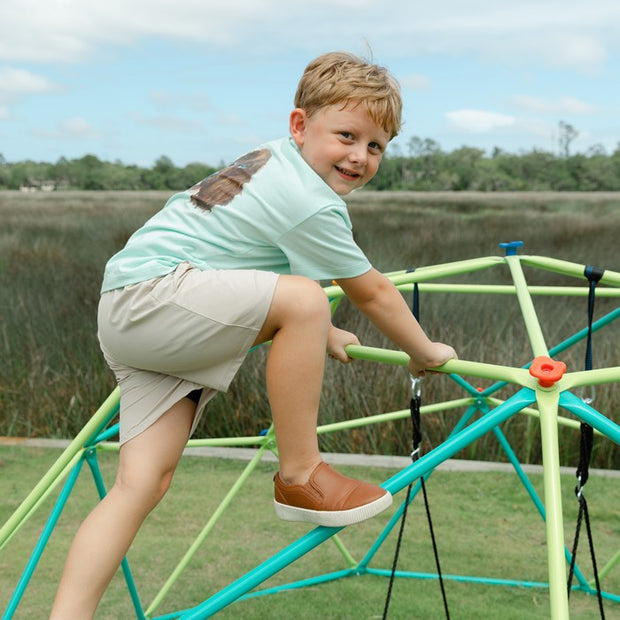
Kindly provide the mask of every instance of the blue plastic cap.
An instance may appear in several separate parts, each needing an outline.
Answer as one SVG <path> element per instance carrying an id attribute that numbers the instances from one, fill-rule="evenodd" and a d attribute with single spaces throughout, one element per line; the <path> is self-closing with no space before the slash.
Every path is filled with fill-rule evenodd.
<path id="1" fill-rule="evenodd" d="M 517 248 L 521 247 L 524 245 L 522 241 L 512 241 L 514 242 L 500 243 L 498 247 L 505 248 L 505 256 L 516 255 L 517 253 Z"/>

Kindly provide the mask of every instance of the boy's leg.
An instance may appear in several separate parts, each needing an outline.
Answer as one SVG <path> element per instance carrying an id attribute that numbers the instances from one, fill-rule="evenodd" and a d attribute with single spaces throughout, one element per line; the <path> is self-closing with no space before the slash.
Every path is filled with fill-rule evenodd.
<path id="1" fill-rule="evenodd" d="M 106 496 L 93 510 L 80 527 L 73 541 L 65 566 L 51 616 L 52 620 L 84 620 L 93 617 L 98 603 L 145 518 L 161 499 L 167 490 L 187 440 L 195 412 L 195 403 L 184 397 L 145 431 L 121 447 L 116 481 Z"/>
<path id="2" fill-rule="evenodd" d="M 268 315 L 255 343 L 272 340 L 266 367 L 266 381 L 279 455 L 280 474 L 285 483 L 302 484 L 306 482 L 316 465 L 321 462 L 316 431 L 319 405 L 325 362 L 328 331 L 331 319 L 328 300 L 319 285 L 309 279 L 297 276 L 280 276 L 278 280 Z"/>
<path id="3" fill-rule="evenodd" d="M 294 276 L 280 276 L 267 318 L 257 338 L 256 343 L 272 340 L 266 371 L 267 386 L 279 455 L 280 471 L 275 477 L 276 511 L 280 517 L 289 520 L 309 521 L 321 525 L 339 526 L 352 524 L 376 515 L 391 504 L 391 495 L 379 487 L 342 476 L 323 463 L 319 451 L 316 429 L 326 353 L 328 332 L 331 320 L 328 301 L 322 289 L 314 281 Z"/>

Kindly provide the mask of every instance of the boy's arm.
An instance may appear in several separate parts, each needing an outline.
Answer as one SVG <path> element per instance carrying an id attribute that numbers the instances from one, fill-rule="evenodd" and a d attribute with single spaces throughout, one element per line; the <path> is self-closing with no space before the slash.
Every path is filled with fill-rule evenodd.
<path id="1" fill-rule="evenodd" d="M 448 345 L 431 341 L 419 325 L 401 294 L 391 281 L 373 268 L 364 274 L 353 278 L 340 279 L 336 281 L 355 306 L 371 320 L 375 326 L 410 357 L 409 370 L 413 375 L 423 374 L 424 369 L 436 367 L 457 356 L 453 348 Z"/>

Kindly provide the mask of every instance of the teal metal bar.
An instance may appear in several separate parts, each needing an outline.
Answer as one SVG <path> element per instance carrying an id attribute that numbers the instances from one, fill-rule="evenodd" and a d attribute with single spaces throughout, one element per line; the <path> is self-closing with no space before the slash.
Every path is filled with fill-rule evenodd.
<path id="1" fill-rule="evenodd" d="M 548 590 L 550 585 L 546 582 L 522 581 L 509 579 L 481 577 L 449 574 L 443 574 L 442 578 L 446 580 L 464 583 L 470 583 L 484 585 L 514 587 L 539 588 Z M 438 579 L 438 575 L 434 573 L 428 573 L 405 571 L 396 571 L 396 577 L 424 580 L 434 580 Z M 366 574 L 388 577 L 391 571 L 384 569 L 379 569 L 369 568 L 366 572 Z M 615 602 L 620 602 L 620 596 L 606 592 L 601 592 L 601 596 L 606 599 Z M 581 591 L 592 595 L 596 593 L 593 589 L 584 590 L 579 586 L 573 586 L 571 591 Z"/>
<path id="2" fill-rule="evenodd" d="M 503 449 L 512 465 L 518 477 L 543 520 L 546 521 L 546 514 L 544 506 L 537 493 L 523 469 L 510 445 L 500 428 L 495 428 L 493 431 Z M 578 565 L 575 565 L 574 570 L 575 577 L 582 586 L 587 586 L 587 580 L 581 572 Z M 565 549 L 565 558 L 569 564 L 571 560 L 571 554 L 566 546 Z"/>
<path id="3" fill-rule="evenodd" d="M 318 527 L 296 541 L 255 568 L 189 612 L 179 617 L 184 620 L 199 620 L 207 618 L 236 600 L 344 528 L 334 528 Z M 445 460 L 473 441 L 533 402 L 535 398 L 531 390 L 524 388 L 490 413 L 463 430 L 381 485 L 394 495 L 415 480 L 432 470 Z"/>
<path id="4" fill-rule="evenodd" d="M 160 590 L 156 595 L 146 611 L 147 616 L 151 615 L 164 598 L 204 541 L 210 533 L 218 520 L 230 504 L 262 459 L 265 451 L 275 444 L 275 438 L 273 424 L 264 438 L 264 442 L 220 503 L 190 547 L 172 572 Z"/>
<path id="5" fill-rule="evenodd" d="M 519 587 L 541 588 L 548 589 L 548 583 L 544 582 L 521 581 L 497 578 L 490 578 L 450 574 L 443 574 L 442 578 L 446 580 L 465 583 L 474 583 L 486 585 L 493 585 Z M 395 576 L 399 577 L 428 580 L 433 580 L 438 579 L 438 575 L 433 573 L 429 573 L 406 571 L 397 571 Z M 390 571 L 383 569 L 369 569 L 367 573 L 382 576 L 388 576 Z"/>
<path id="6" fill-rule="evenodd" d="M 300 589 L 334 581 L 356 575 L 360 575 L 357 569 L 343 569 L 345 570 L 336 571 L 319 575 L 302 580 L 271 588 L 267 588 L 249 593 L 239 598 L 238 600 L 245 600 L 291 590 Z"/>
<path id="7" fill-rule="evenodd" d="M 125 556 L 121 562 L 121 567 L 136 616 L 137 620 L 146 620 L 136 586 L 127 558 Z M 85 452 L 85 457 L 91 471 L 100 500 L 104 498 L 107 493 L 101 472 L 98 462 L 96 448 L 92 447 Z"/>
<path id="8" fill-rule="evenodd" d="M 8 605 L 2 617 L 2 620 L 11 620 L 18 606 L 20 601 L 41 557 L 66 504 L 78 478 L 84 461 L 80 459 L 69 476 L 58 499 L 55 504 L 28 562 Z"/>
<path id="9" fill-rule="evenodd" d="M 395 513 L 386 525 L 366 554 L 357 567 L 365 570 L 377 552 L 386 540 L 401 517 L 404 510 L 404 501 L 401 506 Z M 461 418 L 452 430 L 449 436 L 453 436 L 461 430 L 465 428 L 471 418 L 478 410 L 478 406 L 470 405 Z M 418 481 L 412 489 L 410 499 L 410 503 L 417 496 L 422 484 Z"/>
<path id="10" fill-rule="evenodd" d="M 552 357 L 571 347 L 573 345 L 587 337 L 588 329 L 584 328 L 549 350 L 549 355 Z M 620 307 L 595 321 L 592 325 L 592 329 L 593 333 L 601 329 L 620 317 Z M 488 396 L 508 385 L 509 381 L 500 381 L 495 384 L 490 386 L 483 391 L 483 396 Z M 475 389 L 458 375 L 451 373 L 450 377 L 470 393 L 475 394 Z M 531 366 L 531 361 L 520 368 L 527 369 Z M 588 379 L 592 375 L 587 375 Z M 614 380 L 620 380 L 619 378 Z"/>
<path id="11" fill-rule="evenodd" d="M 529 364 L 521 369 L 457 360 L 452 360 L 436 371 L 446 373 L 473 397 L 460 401 L 469 408 L 446 441 L 397 475 L 384 482 L 383 486 L 395 494 L 414 480 L 429 476 L 437 465 L 491 429 L 499 439 L 504 436 L 498 425 L 537 400 L 543 441 L 543 458 L 546 502 L 550 516 L 548 521 L 546 512 L 505 438 L 505 451 L 547 525 L 552 618 L 557 619 L 567 617 L 563 597 L 559 594 L 561 573 L 566 573 L 560 550 L 568 554 L 563 538 L 559 484 L 559 460 L 557 442 L 558 406 L 562 406 L 615 442 L 620 444 L 620 427 L 567 391 L 573 387 L 620 381 L 620 367 L 565 374 L 554 388 L 542 390 L 526 370 Z M 419 281 L 421 290 L 517 295 L 535 355 L 546 354 L 546 347 L 530 295 L 588 295 L 587 287 L 533 287 L 527 285 L 520 265 L 525 264 L 582 279 L 584 266 L 542 257 L 520 257 L 512 255 L 502 258 L 492 257 L 419 268 L 414 272 L 399 271 L 386 275 L 402 290 L 407 290 Z M 118 444 L 99 444 L 117 433 L 117 426 L 103 431 L 118 409 L 118 388 L 109 397 L 48 473 L 0 531 L 0 549 L 40 504 L 53 487 L 79 457 L 80 468 L 84 457 L 80 452 L 96 444 L 96 449 L 118 450 Z M 271 576 L 343 528 L 318 528 L 194 609 L 170 615 L 175 618 L 204 618 L 239 598 L 262 595 L 268 590 L 238 596 L 238 591 L 257 587 L 251 583 L 263 575 Z M 457 285 L 427 283 L 432 279 L 480 270 L 508 263 L 515 286 Z M 350 357 L 405 366 L 409 358 L 401 352 L 365 347 L 348 347 Z M 519 385 L 524 389 L 490 411 L 485 397 L 509 383 Z M 262 436 L 250 438 L 228 438 L 204 441 L 199 445 L 259 445 L 261 450 L 266 447 L 266 438 Z M 480 393 L 459 374 L 493 379 L 499 382 Z M 94 450 L 88 450 L 86 456 L 100 493 L 105 493 Z M 343 291 L 338 286 L 326 288 L 333 312 L 342 298 Z M 584 338 L 587 332 L 585 328 L 550 351 L 554 354 Z M 320 432 L 331 432 L 362 425 L 359 420 L 320 427 Z M 592 325 L 595 331 L 620 316 L 620 307 Z M 482 583 L 499 582 L 527 586 L 527 582 L 454 577 L 460 580 Z M 606 270 L 601 284 L 620 285 L 620 274 Z M 337 573 L 343 576 L 370 572 L 363 561 L 354 569 Z M 479 406 L 484 416 L 466 428 L 460 428 L 477 411 Z M 599 288 L 600 296 L 618 296 L 620 290 Z M 580 584 L 574 588 L 593 593 L 576 570 Z M 136 613 L 140 619 L 145 619 L 134 587 Z M 403 411 L 373 417 L 379 422 L 391 415 L 403 416 Z M 32 555 L 33 571 L 37 560 L 38 546 Z M 446 403 L 430 406 L 440 410 L 446 407 Z M 602 593 L 608 598 L 620 601 L 620 597 Z M 373 574 L 388 574 L 388 571 L 373 570 Z M 322 576 L 305 582 L 318 583 Z M 414 574 L 398 572 L 398 576 L 410 576 Z M 26 584 L 31 575 L 22 576 Z M 71 478 L 78 465 L 71 470 Z M 270 591 L 285 589 L 281 586 Z"/>
<path id="12" fill-rule="evenodd" d="M 25 518 L 31 514 L 32 509 L 38 502 L 41 496 L 65 470 L 67 466 L 82 449 L 86 442 L 101 431 L 118 412 L 120 390 L 116 388 L 66 449 L 21 504 L 0 530 L 0 549 L 4 544 L 13 531 L 20 526 Z"/>
<path id="13" fill-rule="evenodd" d="M 587 404 L 570 392 L 561 392 L 559 405 L 566 409 L 604 435 L 616 444 L 620 444 L 620 426 Z"/>

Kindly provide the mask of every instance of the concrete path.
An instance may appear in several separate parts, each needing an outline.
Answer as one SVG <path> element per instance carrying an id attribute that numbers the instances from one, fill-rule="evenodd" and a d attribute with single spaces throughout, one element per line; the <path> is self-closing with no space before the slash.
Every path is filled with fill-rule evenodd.
<path id="1" fill-rule="evenodd" d="M 345 465 L 402 469 L 411 463 L 411 459 L 407 457 L 358 454 L 331 453 L 324 453 L 323 457 L 326 462 L 332 465 Z M 438 466 L 437 471 L 480 472 L 492 471 L 513 473 L 514 469 L 510 463 L 506 463 L 464 460 L 460 459 L 450 459 Z M 247 448 L 211 447 L 191 447 L 186 449 L 184 453 L 188 456 L 194 456 L 235 459 L 245 461 L 251 460 L 256 455 L 256 450 Z M 67 440 L 31 438 L 20 438 L 0 437 L 0 446 L 7 445 L 19 445 L 28 447 L 64 449 L 71 443 Z M 620 470 L 590 469 L 590 474 L 616 478 L 620 478 Z M 542 465 L 522 465 L 523 470 L 527 473 L 542 474 Z M 577 463 L 574 467 L 560 467 L 562 474 L 574 475 Z M 267 452 L 262 459 L 275 462 L 276 458 L 271 452 Z"/>

